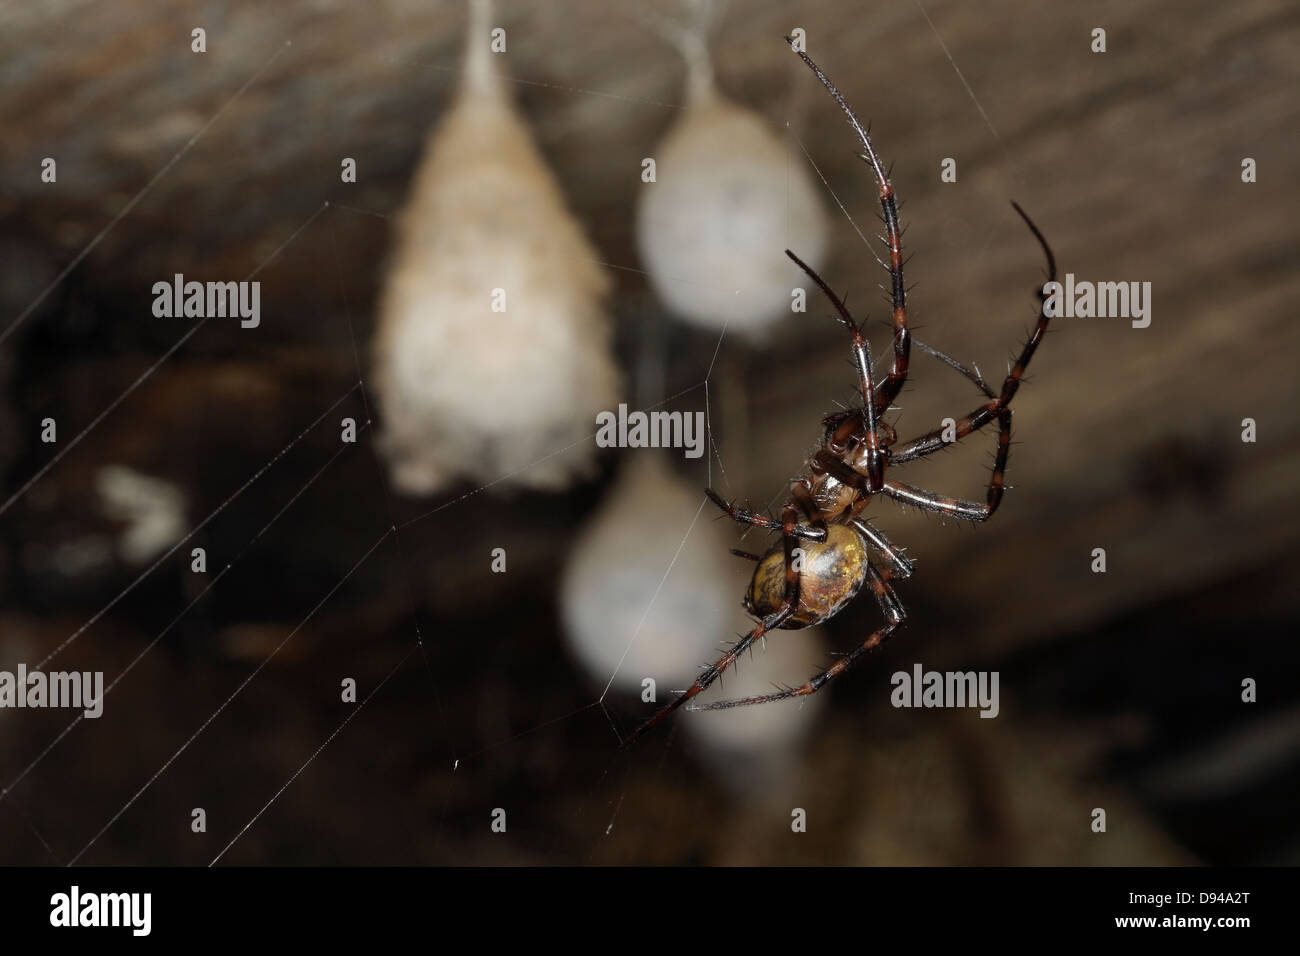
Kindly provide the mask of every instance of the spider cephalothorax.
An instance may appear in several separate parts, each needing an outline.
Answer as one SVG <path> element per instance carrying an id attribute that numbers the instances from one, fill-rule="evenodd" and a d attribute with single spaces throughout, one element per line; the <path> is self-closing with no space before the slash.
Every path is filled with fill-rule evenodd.
<path id="1" fill-rule="evenodd" d="M 1011 401 L 1049 322 L 1041 291 L 1037 324 L 996 394 L 974 370 L 919 342 L 914 343 L 972 381 L 987 399 L 945 432 L 942 428 L 900 444 L 893 428 L 881 421 L 907 380 L 913 338 L 908 330 L 900 228 L 893 188 L 868 135 L 837 89 L 805 53 L 797 51 L 838 103 L 864 147 L 863 157 L 874 173 L 886 230 L 893 336 L 892 368 L 881 381 L 875 381 L 868 342 L 838 295 L 793 253 L 786 251 L 826 296 L 850 336 L 862 406 L 834 413 L 824 419 L 825 436 L 792 486 L 779 520 L 732 505 L 710 490 L 707 495 L 735 521 L 782 533 L 782 541 L 763 555 L 732 551 L 757 563 L 743 605 L 759 619 L 753 629 L 696 679 L 695 683 L 626 739 L 628 744 L 711 685 L 744 652 L 771 630 L 807 627 L 829 620 L 853 600 L 865 584 L 870 587 L 886 623 L 820 674 L 800 685 L 760 696 L 711 702 L 697 709 L 718 709 L 769 702 L 813 693 L 889 637 L 902 623 L 906 614 L 890 582 L 911 576 L 913 565 L 861 514 L 874 496 L 880 495 L 917 508 L 971 521 L 985 521 L 1000 505 L 1010 444 Z M 985 502 L 968 501 L 938 494 L 885 477 L 890 468 L 921 458 L 996 421 L 998 442 Z M 1019 206 L 1012 203 L 1047 255 L 1049 282 L 1056 279 L 1055 259 L 1041 233 Z M 885 559 L 879 567 L 872 558 L 873 550 Z"/>

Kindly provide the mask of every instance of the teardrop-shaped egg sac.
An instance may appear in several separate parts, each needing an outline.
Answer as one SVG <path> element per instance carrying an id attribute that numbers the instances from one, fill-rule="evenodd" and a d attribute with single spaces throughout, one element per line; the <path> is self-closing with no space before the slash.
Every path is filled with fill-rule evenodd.
<path id="1" fill-rule="evenodd" d="M 673 475 L 658 458 L 632 452 L 625 462 L 613 488 L 575 543 L 564 570 L 560 590 L 560 607 L 566 644 L 594 684 L 630 693 L 643 693 L 645 679 L 653 679 L 657 702 L 666 702 L 673 691 L 684 690 L 734 635 L 729 627 L 748 568 L 729 555 L 721 522 L 716 522 L 701 490 Z"/>
<path id="2" fill-rule="evenodd" d="M 702 327 L 759 335 L 773 322 L 791 312 L 792 288 L 806 286 L 807 278 L 783 253 L 788 247 L 814 268 L 823 260 L 829 227 L 806 163 L 794 155 L 760 115 L 711 90 L 695 99 L 654 151 L 656 182 L 642 184 L 637 213 L 637 238 L 640 255 L 655 293 L 678 317 Z"/>
<path id="3" fill-rule="evenodd" d="M 379 324 L 374 344 L 374 378 L 383 420 L 382 443 L 396 487 L 409 494 L 431 494 L 458 480 L 549 490 L 562 489 L 593 466 L 595 414 L 616 404 L 622 382 L 610 350 L 610 331 L 603 301 L 612 284 L 517 111 L 495 84 L 469 81 L 430 138 L 407 203 L 398 220 L 394 253 L 381 298 Z"/>

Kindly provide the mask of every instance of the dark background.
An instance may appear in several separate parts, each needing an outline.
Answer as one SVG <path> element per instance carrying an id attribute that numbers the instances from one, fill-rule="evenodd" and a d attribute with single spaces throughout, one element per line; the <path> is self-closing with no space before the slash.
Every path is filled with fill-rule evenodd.
<path id="1" fill-rule="evenodd" d="M 122 3 L 0 6 L 0 317 L 0 433 L 6 499 L 62 450 L 66 454 L 0 514 L 0 668 L 35 662 L 77 633 L 51 667 L 119 673 L 183 614 L 107 699 L 105 716 L 67 733 L 67 713 L 0 711 L 0 863 L 208 863 L 271 800 L 223 863 L 1293 863 L 1300 854 L 1293 795 L 1300 778 L 1297 606 L 1296 168 L 1298 10 L 1288 3 L 926 3 L 879 3 L 731 2 L 711 42 L 720 86 L 779 127 L 796 116 L 802 140 L 864 232 L 875 214 L 874 189 L 839 115 L 780 39 L 793 25 L 873 130 L 904 204 L 912 314 L 923 339 L 996 375 L 1029 324 L 1040 255 L 1006 201 L 1019 200 L 1051 239 L 1064 274 L 1153 283 L 1153 321 L 1058 320 L 1018 398 L 1009 497 L 991 523 L 973 530 L 880 507 L 881 525 L 921 563 L 901 592 L 912 618 L 895 642 L 834 685 L 791 764 L 746 786 L 676 725 L 620 755 L 615 738 L 646 711 L 579 670 L 562 645 L 555 594 L 566 555 L 617 470 L 609 452 L 596 479 L 558 495 L 455 492 L 423 501 L 388 495 L 369 429 L 337 458 L 339 415 L 364 419 L 350 324 L 366 357 L 392 229 L 427 133 L 453 92 L 465 18 L 461 3 Z M 681 59 L 640 21 L 603 2 L 501 3 L 516 101 L 617 285 L 611 305 L 622 364 L 633 367 L 650 302 L 632 238 L 639 169 L 683 103 Z M 766 504 L 799 467 L 822 414 L 853 394 L 842 334 L 816 305 L 754 346 L 718 336 L 668 323 L 667 396 L 710 379 L 727 492 Z M 196 535 L 213 573 L 192 576 L 185 548 L 144 577 L 113 550 L 122 529 L 97 502 L 99 470 L 120 463 L 183 490 L 188 532 L 342 396 L 344 402 Z M 241 278 L 261 266 L 263 327 L 210 322 L 69 449 L 69 445 L 189 328 L 151 315 L 151 284 L 175 272 Z M 891 709 L 887 676 L 920 660 L 931 669 L 998 669 L 1003 714 Z M 898 426 L 908 436 L 974 404 L 956 377 L 919 357 Z M 849 223 L 836 213 L 827 278 L 877 317 L 876 272 Z M 904 480 L 978 497 L 988 439 L 922 464 Z M 877 610 L 864 600 L 825 628 L 831 645 L 846 649 L 876 625 Z M 363 697 L 393 676 L 283 792 L 278 791 L 356 708 L 338 702 L 340 679 L 355 676 Z M 706 483 L 706 464 L 666 458 L 691 485 Z M 25 319 L 16 321 L 109 224 L 113 225 Z M 499 545 L 510 553 L 509 573 L 490 575 L 486 554 Z M 339 157 L 357 157 L 360 182 L 338 182 Z M 747 570 L 720 550 L 739 600 Z M 58 157 L 58 184 L 39 182 L 42 157 Z M 39 442 L 44 417 L 59 421 L 59 446 Z M 208 54 L 190 53 L 192 27 L 208 29 Z M 958 183 L 939 182 L 940 159 L 958 159 Z M 807 809 L 808 833 L 790 833 L 790 808 Z M 505 836 L 488 831 L 493 807 L 510 813 Z M 1108 810 L 1107 834 L 1089 832 L 1092 807 Z M 1258 703 L 1240 702 L 1242 678 L 1259 681 Z M 1107 548 L 1107 574 L 1089 572 L 1094 547 Z M 1107 29 L 1108 53 L 1089 51 L 1095 26 Z M 190 832 L 190 809 L 202 806 L 209 832 Z M 1245 156 L 1258 161 L 1258 183 L 1240 182 Z M 1258 443 L 1240 442 L 1244 417 L 1258 422 Z M 225 561 L 235 565 L 205 596 L 201 590 Z M 671 407 L 703 408 L 698 388 Z"/>

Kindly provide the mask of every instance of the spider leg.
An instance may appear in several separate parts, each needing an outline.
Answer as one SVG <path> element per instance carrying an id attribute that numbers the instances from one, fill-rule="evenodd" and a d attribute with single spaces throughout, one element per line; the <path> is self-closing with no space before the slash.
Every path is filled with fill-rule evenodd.
<path id="1" fill-rule="evenodd" d="M 659 711 L 622 741 L 621 747 L 626 748 L 712 684 L 729 666 L 755 642 L 771 630 L 779 627 L 793 612 L 793 605 L 785 601 L 780 609 L 763 619 L 743 638 L 734 645 L 722 658 L 705 670 L 687 690 Z"/>
<path id="2" fill-rule="evenodd" d="M 792 499 L 808 518 L 808 524 L 817 530 L 822 534 L 820 540 L 825 540 L 828 533 L 826 518 L 817 503 L 806 478 L 793 483 L 791 489 Z"/>
<path id="3" fill-rule="evenodd" d="M 861 330 L 848 311 L 842 300 L 813 269 L 801 260 L 791 250 L 786 250 L 786 255 L 807 274 L 834 306 L 841 322 L 850 333 L 854 360 L 858 375 L 864 406 L 860 413 L 865 430 L 868 453 L 867 466 L 870 491 L 878 490 L 882 482 L 885 461 L 877 420 L 879 412 L 873 399 L 875 388 L 869 345 Z M 843 452 L 846 439 L 857 431 L 851 419 L 844 419 L 837 427 L 829 443 L 832 449 Z"/>
<path id="4" fill-rule="evenodd" d="M 1009 430 L 1009 418 L 1003 419 L 1002 413 L 1006 410 L 1019 387 L 1024 373 L 1046 330 L 1050 319 L 1044 307 L 1046 296 L 1039 290 L 1040 306 L 1038 319 L 1033 332 L 1023 347 L 1020 355 L 1005 379 L 1000 394 L 995 395 L 977 374 L 937 350 L 927 346 L 922 347 L 972 380 L 991 400 L 956 422 L 957 441 L 996 418 L 1004 428 Z M 891 449 L 891 462 L 896 464 L 924 456 L 938 450 L 946 444 L 942 438 L 943 429 L 938 429 Z M 1013 202 L 1013 206 L 1037 239 L 1047 259 L 1049 281 L 1055 282 L 1057 277 L 1054 255 L 1039 230 L 1019 206 Z"/>
<path id="5" fill-rule="evenodd" d="M 985 505 L 938 496 L 901 482 L 886 482 L 895 486 L 892 493 L 882 488 L 882 492 L 924 509 L 976 521 L 986 520 L 1000 503 L 1003 491 L 1003 479 L 1010 446 L 1011 414 L 1008 409 L 998 413 L 999 428 L 998 447 Z M 997 398 L 979 374 L 941 352 L 918 341 L 919 346 L 966 376 L 993 401 L 955 424 L 955 437 L 959 440 L 988 422 L 987 416 L 978 414 L 998 405 Z M 943 439 L 943 429 L 939 429 L 898 446 L 891 451 L 891 463 L 896 464 L 923 457 L 940 450 L 950 444 Z"/>
<path id="6" fill-rule="evenodd" d="M 812 694 L 853 665 L 862 655 L 883 643 L 904 622 L 905 612 L 893 588 L 888 584 L 887 574 L 868 562 L 869 581 L 886 618 L 885 626 L 872 633 L 864 642 L 837 660 L 828 668 L 798 687 L 785 689 L 770 694 L 710 702 L 706 704 L 692 705 L 689 709 L 693 711 L 718 710 L 767 703 Z"/>
<path id="7" fill-rule="evenodd" d="M 888 558 L 891 564 L 892 573 L 888 576 L 904 580 L 914 572 L 914 566 L 886 536 L 863 519 L 855 518 L 848 522 L 872 545 Z"/>
<path id="8" fill-rule="evenodd" d="M 897 576 L 891 569 L 880 570 L 871 562 L 867 561 L 868 581 L 882 613 L 888 625 L 896 627 L 902 624 L 906 617 L 906 612 L 895 590 L 888 582 L 890 578 Z"/>
<path id="9" fill-rule="evenodd" d="M 864 409 L 853 408 L 835 411 L 822 416 L 822 427 L 827 432 L 828 444 L 838 448 L 854 435 L 865 420 Z M 977 369 L 969 368 L 950 356 L 914 337 L 913 344 L 960 373 L 969 380 L 990 399 L 996 398 L 996 394 L 989 387 Z M 889 448 L 897 443 L 897 436 L 892 426 L 882 420 L 877 420 L 882 444 Z"/>
<path id="10" fill-rule="evenodd" d="M 688 689 L 629 735 L 622 743 L 623 748 L 627 747 L 717 680 L 726 669 L 757 640 L 786 621 L 798 607 L 800 574 L 792 558 L 796 542 L 800 506 L 793 498 L 783 509 L 781 528 L 783 532 L 785 587 L 782 603 L 770 614 L 760 619 L 756 626 L 715 663 L 707 668 Z"/>
<path id="11" fill-rule="evenodd" d="M 936 429 L 924 435 L 901 444 L 891 451 L 891 464 L 898 464 L 927 456 L 936 452 L 980 429 L 996 417 L 1009 431 L 1010 421 L 1010 412 L 1004 410 L 997 398 L 964 417 L 956 421 L 953 430 L 954 437 L 951 441 L 943 439 L 945 428 Z"/>
<path id="12" fill-rule="evenodd" d="M 887 173 L 878 158 L 867 131 L 861 124 L 837 88 L 806 53 L 796 50 L 844 112 L 850 125 L 865 147 L 861 157 L 871 165 L 876 177 L 878 194 L 886 229 L 886 240 L 890 255 L 891 299 L 894 332 L 893 343 L 893 362 L 891 370 L 876 391 L 875 414 L 883 414 L 900 392 L 908 377 L 911 337 L 907 324 L 906 305 L 906 289 L 904 281 L 901 233 L 895 195 Z"/>
<path id="13" fill-rule="evenodd" d="M 885 495 L 923 509 L 973 521 L 984 521 L 996 510 L 1003 496 L 1005 468 L 1010 446 L 1011 413 L 1008 407 L 1019 387 L 1025 371 L 1047 328 L 1050 318 L 1045 307 L 1046 295 L 1039 289 L 1040 307 L 1035 328 L 1003 383 L 1001 393 L 954 424 L 956 440 L 960 440 L 996 418 L 999 424 L 998 446 L 985 504 L 935 494 L 901 482 L 886 481 L 881 491 Z M 890 463 L 900 463 L 930 454 L 946 445 L 940 429 L 893 448 Z M 1037 239 L 1047 258 L 1049 281 L 1056 282 L 1056 268 L 1054 255 L 1040 231 L 1019 206 L 1012 204 Z M 945 356 L 944 359 L 975 380 L 979 378 Z M 991 390 L 981 386 L 987 395 L 992 395 Z"/>
<path id="14" fill-rule="evenodd" d="M 918 339 L 914 339 L 914 345 L 946 364 L 974 383 L 978 389 L 991 399 L 996 398 L 996 395 L 987 384 L 977 369 L 969 368 L 940 350 L 930 346 Z"/>
<path id="15" fill-rule="evenodd" d="M 820 276 L 816 271 L 802 260 L 788 248 L 786 254 L 818 287 L 835 308 L 840 322 L 848 331 L 852 340 L 853 354 L 865 405 L 870 404 L 869 399 L 874 393 L 873 373 L 869 346 L 858 325 L 852 317 L 843 301 Z"/>
<path id="16" fill-rule="evenodd" d="M 999 505 L 1004 489 L 1003 481 L 1006 457 L 1004 443 L 1000 442 L 998 457 L 990 483 L 985 504 L 931 492 L 902 482 L 887 481 L 880 492 L 886 496 L 917 508 L 971 521 L 982 522 L 988 519 Z M 1009 435 L 1009 431 L 1001 433 Z"/>
<path id="17" fill-rule="evenodd" d="M 903 482 L 886 481 L 880 492 L 886 496 L 925 510 L 978 522 L 986 521 L 999 506 L 1005 489 L 1004 476 L 1010 448 L 1011 426 L 1011 410 L 1003 409 L 997 415 L 999 426 L 997 450 L 984 504 L 934 493 Z M 933 433 L 902 446 L 899 459 L 905 461 L 945 446 L 941 439 L 935 445 Z M 987 422 L 986 418 L 972 428 L 969 424 L 974 418 L 968 417 L 957 423 L 956 433 L 958 440 Z"/>
<path id="18" fill-rule="evenodd" d="M 881 490 L 882 494 L 922 509 L 977 522 L 986 521 L 999 506 L 1005 489 L 1004 476 L 1010 448 L 1011 428 L 1011 411 L 1003 408 L 997 415 L 999 426 L 997 450 L 984 504 L 933 493 L 902 482 L 886 481 Z M 935 432 L 901 446 L 896 461 L 906 461 L 938 450 L 947 444 Z M 986 423 L 988 419 L 969 416 L 956 424 L 956 436 L 958 440 Z M 995 400 L 986 408 L 997 404 Z"/>
<path id="19" fill-rule="evenodd" d="M 737 522 L 771 530 L 784 530 L 784 522 L 756 514 L 750 510 L 733 506 L 711 489 L 705 489 L 707 496 L 730 517 Z M 819 528 L 811 525 L 797 524 L 790 533 L 799 538 L 816 542 L 824 541 L 827 533 L 823 522 Z"/>

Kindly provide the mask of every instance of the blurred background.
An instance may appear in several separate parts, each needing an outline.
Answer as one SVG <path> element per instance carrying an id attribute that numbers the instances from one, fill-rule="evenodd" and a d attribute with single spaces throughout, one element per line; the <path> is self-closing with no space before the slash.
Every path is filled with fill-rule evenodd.
<path id="1" fill-rule="evenodd" d="M 1300 859 L 1300 681 L 1296 646 L 1300 424 L 1295 388 L 1297 8 L 1289 3 L 768 2 L 496 4 L 499 130 L 437 126 L 458 107 L 469 10 L 464 3 L 326 3 L 0 4 L 0 469 L 0 666 L 103 671 L 112 688 L 99 721 L 54 711 L 0 710 L 0 864 L 208 864 L 256 816 L 221 862 L 252 864 L 429 863 L 1086 864 L 1293 863 Z M 666 289 L 689 279 L 651 260 L 676 215 L 706 209 L 706 225 L 683 220 L 679 270 L 711 261 L 683 241 L 728 248 L 767 229 L 778 257 L 803 209 L 823 273 L 859 316 L 884 319 L 874 185 L 841 114 L 781 39 L 797 27 L 894 166 L 917 336 L 998 379 L 1029 327 L 1044 263 L 1007 200 L 1022 204 L 1078 279 L 1152 282 L 1152 322 L 1058 318 L 1017 397 L 1008 496 L 991 522 L 974 528 L 874 504 L 868 514 L 919 566 L 898 589 L 911 617 L 895 639 L 807 703 L 684 716 L 622 753 L 617 738 L 651 713 L 640 680 L 655 675 L 660 704 L 747 625 L 738 605 L 752 567 L 726 550 L 767 546 L 704 508 L 703 488 L 775 508 L 820 434 L 820 417 L 854 398 L 843 333 L 813 296 L 805 313 L 738 304 L 725 329 L 709 299 L 741 294 L 730 275 L 675 297 Z M 393 292 L 402 276 L 509 261 L 555 308 L 530 329 L 527 294 L 499 330 L 429 360 L 467 383 L 414 415 L 427 457 L 466 463 L 431 490 L 395 481 L 391 426 L 420 400 L 390 383 L 381 343 L 460 317 L 444 303 L 426 313 Z M 807 677 L 876 628 L 880 611 L 864 598 L 816 632 L 778 632 L 722 686 L 728 696 Z M 589 407 L 708 411 L 709 451 L 596 449 Z M 196 320 L 155 318 L 151 285 L 180 271 L 188 278 L 261 281 L 261 326 L 226 319 Z M 1001 714 L 890 707 L 891 673 L 925 669 L 999 671 Z M 892 422 L 908 438 L 975 407 L 971 385 L 919 352 Z M 914 485 L 981 499 L 992 434 L 895 473 Z M 498 362 L 544 385 L 604 377 L 548 410 L 475 387 L 476 371 Z M 576 431 L 572 465 L 534 483 L 503 453 L 539 427 Z M 491 162 L 519 162 L 520 201 L 460 183 L 453 133 Z M 644 196 L 692 175 L 693 191 L 653 219 Z M 432 199 L 477 197 L 482 230 Z M 460 255 L 420 245 L 426 214 Z M 644 183 L 642 159 L 670 154 L 688 157 Z M 711 75 L 731 114 L 692 93 Z M 770 181 L 783 217 L 761 219 Z M 356 443 L 340 441 L 343 417 L 359 424 Z M 806 810 L 807 833 L 791 833 L 792 809 Z M 43 158 L 57 159 L 57 182 L 42 182 Z M 365 706 L 340 700 L 347 677 Z"/>

